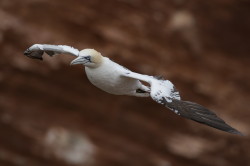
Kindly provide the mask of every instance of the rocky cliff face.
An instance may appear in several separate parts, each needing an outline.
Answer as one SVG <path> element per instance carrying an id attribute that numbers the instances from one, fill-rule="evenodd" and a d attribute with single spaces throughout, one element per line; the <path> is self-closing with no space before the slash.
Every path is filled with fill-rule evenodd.
<path id="1" fill-rule="evenodd" d="M 246 165 L 250 164 L 249 121 L 250 82 L 249 33 L 250 23 L 247 19 L 250 13 L 248 1 L 217 1 L 213 0 L 201 2 L 191 1 L 186 2 L 182 1 L 108 0 L 76 1 L 57 0 L 53 1 L 45 0 L 0 0 L 0 47 L 1 51 L 0 70 L 0 164 L 5 166 L 20 165 L 92 165 L 109 166 L 114 165 L 175 166 L 208 165 L 221 166 Z M 245 133 L 245 137 L 234 136 L 179 117 L 149 98 L 138 98 L 126 96 L 114 96 L 101 91 L 89 83 L 81 66 L 70 67 L 69 62 L 74 58 L 66 55 L 56 56 L 52 58 L 46 56 L 44 61 L 36 61 L 23 56 L 23 51 L 34 43 L 62 44 L 71 45 L 79 49 L 88 48 L 94 48 L 119 63 L 134 71 L 151 75 L 162 75 L 173 82 L 181 93 L 183 99 L 197 102 L 213 110 L 231 125 Z"/>

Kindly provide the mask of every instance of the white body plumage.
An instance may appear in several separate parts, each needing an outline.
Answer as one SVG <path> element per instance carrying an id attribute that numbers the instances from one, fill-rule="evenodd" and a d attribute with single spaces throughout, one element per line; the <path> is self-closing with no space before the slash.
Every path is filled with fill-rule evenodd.
<path id="1" fill-rule="evenodd" d="M 92 84 L 106 92 L 117 95 L 127 95 L 142 96 L 141 94 L 139 95 L 136 92 L 137 89 L 148 90 L 150 90 L 149 89 L 142 85 L 142 83 L 138 80 L 127 77 L 124 77 L 123 75 L 130 72 L 129 70 L 112 61 L 108 58 L 107 57 L 103 57 L 102 63 L 103 64 L 96 68 L 93 68 L 85 66 L 85 69 L 87 77 Z M 145 93 L 145 97 L 150 95 L 147 93 Z"/>

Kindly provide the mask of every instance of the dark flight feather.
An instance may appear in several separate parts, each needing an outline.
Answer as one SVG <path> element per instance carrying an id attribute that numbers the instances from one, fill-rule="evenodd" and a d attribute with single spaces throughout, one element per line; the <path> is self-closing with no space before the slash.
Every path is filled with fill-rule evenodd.
<path id="1" fill-rule="evenodd" d="M 192 120 L 212 127 L 220 130 L 234 134 L 240 135 L 244 135 L 242 133 L 228 125 L 225 121 L 220 118 L 213 112 L 204 107 L 203 106 L 193 102 L 172 99 L 171 98 L 172 102 L 166 102 L 168 101 L 164 98 L 163 97 L 161 102 L 172 111 L 181 116 Z"/>
<path id="2" fill-rule="evenodd" d="M 42 55 L 43 57 L 44 51 L 42 50 L 32 51 L 28 49 L 24 52 L 24 55 L 30 58 L 35 59 L 43 60 Z"/>

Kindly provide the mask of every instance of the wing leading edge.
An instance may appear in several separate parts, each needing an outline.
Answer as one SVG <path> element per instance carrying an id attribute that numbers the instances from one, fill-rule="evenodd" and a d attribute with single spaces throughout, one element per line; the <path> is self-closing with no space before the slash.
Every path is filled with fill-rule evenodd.
<path id="1" fill-rule="evenodd" d="M 24 52 L 24 56 L 25 54 L 26 56 L 34 59 L 38 59 L 43 60 L 43 56 L 44 52 L 51 56 L 58 54 L 69 54 L 74 56 L 78 56 L 79 52 L 79 50 L 69 46 L 63 45 L 58 45 L 40 44 L 34 44 Z"/>

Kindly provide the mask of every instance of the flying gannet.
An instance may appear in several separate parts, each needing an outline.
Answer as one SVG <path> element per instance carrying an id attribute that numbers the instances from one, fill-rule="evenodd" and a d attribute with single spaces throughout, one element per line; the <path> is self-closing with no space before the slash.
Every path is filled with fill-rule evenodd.
<path id="1" fill-rule="evenodd" d="M 71 65 L 81 64 L 85 66 L 85 70 L 87 77 L 92 84 L 104 91 L 111 94 L 118 95 L 129 95 L 139 97 L 147 97 L 151 96 L 152 99 L 158 103 L 163 105 L 168 108 L 176 114 L 188 119 L 210 126 L 214 128 L 234 134 L 242 135 L 239 131 L 233 128 L 226 123 L 214 113 L 208 109 L 194 102 L 186 101 L 181 100 L 179 93 L 174 86 L 169 80 L 165 80 L 161 78 L 146 75 L 133 72 L 126 68 L 114 62 L 108 58 L 101 55 L 102 54 L 93 49 L 84 49 L 80 51 L 72 47 L 61 45 L 35 44 L 27 49 L 23 54 L 29 57 L 42 60 L 44 52 L 51 56 L 58 54 L 69 54 L 77 57 L 71 63 Z M 147 83 L 151 86 L 144 85 L 143 82 Z"/>

